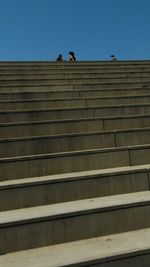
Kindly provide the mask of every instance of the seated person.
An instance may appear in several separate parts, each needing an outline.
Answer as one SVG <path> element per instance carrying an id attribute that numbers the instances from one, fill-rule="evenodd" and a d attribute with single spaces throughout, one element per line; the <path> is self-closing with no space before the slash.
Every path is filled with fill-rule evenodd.
<path id="1" fill-rule="evenodd" d="M 56 60 L 57 61 L 63 61 L 63 59 L 62 54 L 59 54 Z"/>
<path id="2" fill-rule="evenodd" d="M 110 58 L 111 56 L 112 61 L 117 61 L 117 57 L 116 59 L 115 55 L 111 55 Z"/>

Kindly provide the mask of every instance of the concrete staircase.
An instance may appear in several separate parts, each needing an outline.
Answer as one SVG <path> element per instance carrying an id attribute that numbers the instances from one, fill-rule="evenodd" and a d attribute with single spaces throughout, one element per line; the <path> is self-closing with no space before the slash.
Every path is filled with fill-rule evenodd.
<path id="1" fill-rule="evenodd" d="M 15 62 L 0 62 L 0 69 L 0 211 L 0 267 L 7 267 L 59 267 L 63 266 L 116 267 L 150 267 L 150 261 L 150 61 L 131 61 L 121 62 L 116 62 Z"/>

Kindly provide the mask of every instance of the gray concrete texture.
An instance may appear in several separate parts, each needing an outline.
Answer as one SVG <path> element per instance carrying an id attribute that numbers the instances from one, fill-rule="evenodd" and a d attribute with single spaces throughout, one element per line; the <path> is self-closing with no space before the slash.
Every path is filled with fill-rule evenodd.
<path id="1" fill-rule="evenodd" d="M 82 118 L 87 118 L 91 117 L 95 118 L 100 116 L 104 117 L 105 116 L 111 116 L 130 115 L 134 115 L 149 114 L 150 112 L 150 103 L 146 104 L 122 105 L 118 105 L 100 106 L 102 107 L 97 106 L 72 108 L 60 108 L 42 109 L 26 110 L 8 111 L 10 110 L 4 111 L 0 111 L 0 119 L 1 123 L 13 122 L 17 122 L 43 120 L 51 120 L 66 119 L 71 118 L 69 119 Z"/>
<path id="2" fill-rule="evenodd" d="M 67 174 L 33 178 L 16 180 L 1 182 L 0 187 L 0 197 L 3 201 L 0 202 L 0 211 L 10 210 L 15 209 L 20 209 L 30 207 L 64 202 L 69 201 L 73 201 L 81 199 L 100 197 L 104 196 L 144 191 L 150 190 L 149 186 L 150 184 L 150 165 L 149 168 L 146 164 L 146 167 L 134 166 L 136 167 L 124 167 L 116 169 L 116 168 L 108 170 L 90 171 L 88 173 L 82 172 L 75 174 Z"/>
<path id="3" fill-rule="evenodd" d="M 81 266 L 92 267 L 96 266 L 105 267 L 127 267 L 125 266 L 134 267 L 149 267 L 149 258 L 150 254 L 149 247 L 150 241 L 149 237 L 150 231 L 149 229 L 141 229 L 143 230 L 132 231 L 125 233 L 121 233 L 112 235 L 108 235 L 104 237 L 91 238 L 89 239 L 51 246 L 23 251 L 18 252 L 4 255 L 0 257 L 0 264 L 4 267 L 18 267 L 23 266 L 34 267 L 38 266 L 39 267 L 70 267 Z"/>
<path id="4" fill-rule="evenodd" d="M 127 252 L 125 248 L 120 253 L 113 252 L 110 256 L 109 249 L 105 249 L 105 258 L 96 256 L 92 260 L 75 258 L 72 266 L 98 266 L 115 267 L 124 266 L 145 267 L 149 258 L 149 247 L 144 236 L 144 229 L 150 229 L 150 140 L 149 130 L 150 126 L 150 61 L 137 61 L 115 62 L 62 62 L 0 62 L 0 181 L 0 264 L 5 267 L 9 267 L 7 259 L 12 254 L 7 254 L 3 263 L 3 254 L 22 250 L 27 250 L 51 245 L 51 248 L 54 252 L 54 245 L 66 243 L 74 241 L 78 242 L 88 242 L 89 238 L 106 238 L 110 234 L 110 240 L 114 239 L 111 235 L 124 232 L 128 246 L 131 242 L 128 234 L 135 230 L 143 231 L 140 239 L 143 243 L 137 249 L 136 242 Z M 84 243 L 84 247 L 79 251 L 85 251 L 86 256 L 90 255 Z M 54 264 L 48 266 L 55 266 L 56 260 L 53 255 L 51 260 Z M 105 243 L 102 242 L 101 249 Z M 20 267 L 25 263 L 21 262 Z M 25 265 L 30 267 L 30 263 Z"/>
<path id="5" fill-rule="evenodd" d="M 112 196 L 107 197 L 90 199 L 51 205 L 51 207 L 47 206 L 35 208 L 25 209 L 6 212 L 1 212 L 0 225 L 0 254 L 3 254 L 14 251 L 29 249 L 42 246 L 51 245 L 100 236 L 117 233 L 130 231 L 142 228 L 146 228 L 150 227 L 150 195 L 148 191 L 136 193 Z"/>
<path id="6" fill-rule="evenodd" d="M 61 152 L 74 151 L 79 151 L 83 150 L 114 147 L 118 147 L 138 145 L 149 144 L 150 142 L 150 128 L 146 128 L 144 129 L 139 129 L 116 131 L 90 132 L 82 133 L 57 135 L 45 136 L 41 136 L 21 138 L 4 139 L 0 139 L 0 158 L 21 156 L 32 155 L 44 154 Z"/>
<path id="7" fill-rule="evenodd" d="M 146 83 L 150 83 L 150 79 L 149 74 L 147 77 L 136 75 L 138 76 L 133 78 L 131 77 L 125 77 L 127 78 L 116 77 L 115 79 L 113 75 L 112 78 L 94 78 L 96 77 L 90 78 L 87 77 L 83 78 L 77 78 L 79 79 L 74 78 L 70 78 L 50 79 L 50 78 L 45 79 L 41 77 L 35 78 L 31 79 L 33 78 L 27 79 L 29 78 L 20 79 L 20 80 L 16 78 L 17 79 L 12 79 L 8 80 L 7 78 L 3 80 L 4 79 L 0 80 L 0 84 L 1 86 L 18 85 L 22 86 L 23 85 L 28 85 L 30 86 L 39 84 L 42 85 L 52 85 L 50 86 L 57 85 L 68 85 L 77 84 L 82 85 L 91 84 L 92 86 L 92 82 L 94 84 L 104 85 L 102 84 L 109 84 L 111 85 L 117 83 L 121 84 L 126 83 L 142 83 L 142 82 Z"/>
<path id="8" fill-rule="evenodd" d="M 58 82 L 63 83 L 70 83 L 70 80 L 72 80 L 72 83 L 80 83 L 84 83 L 85 79 L 89 84 L 89 79 L 91 84 L 93 82 L 91 81 L 100 82 L 105 82 L 107 79 L 107 82 L 116 82 L 116 80 L 122 82 L 130 81 L 131 79 L 136 82 L 141 81 L 147 81 L 149 82 L 150 71 L 148 72 L 132 72 L 130 73 L 126 72 L 126 73 L 122 72 L 116 73 L 117 72 L 109 73 L 100 73 L 93 72 L 93 73 L 89 71 L 89 73 L 84 72 L 80 73 L 67 73 L 69 72 L 60 74 L 59 69 L 57 74 L 56 70 L 55 73 L 45 74 L 40 74 L 36 73 L 32 74 L 10 75 L 12 74 L 4 75 L 0 74 L 0 83 L 1 85 L 6 84 L 14 84 L 12 83 L 18 84 L 21 82 L 22 84 L 26 84 L 26 81 L 31 84 L 35 84 L 39 82 L 40 84 L 44 83 L 57 84 Z"/>
<path id="9" fill-rule="evenodd" d="M 150 145 L 143 145 L 130 147 L 110 148 L 98 149 L 69 152 L 64 152 L 47 154 L 39 155 L 31 155 L 19 157 L 12 157 L 0 159 L 0 177 L 1 181 L 15 179 L 31 177 L 38 176 L 42 176 L 52 174 L 58 174 L 62 173 L 84 171 L 89 170 L 128 166 L 147 164 L 149 164 L 150 152 Z"/>
<path id="10" fill-rule="evenodd" d="M 145 95 L 149 93 L 149 88 L 144 88 L 140 87 L 134 89 L 132 88 L 124 90 L 125 89 L 95 89 L 89 90 L 91 89 L 85 90 L 87 89 L 81 90 L 83 89 L 69 90 L 53 90 L 33 91 L 35 92 L 30 91 L 10 92 L 0 92 L 0 99 L 5 101 L 8 100 L 17 100 L 24 99 L 22 100 L 33 99 L 45 99 L 50 98 L 48 99 L 59 98 L 68 98 L 73 97 L 71 98 L 82 97 L 93 97 L 122 96 L 130 96 Z"/>
<path id="11" fill-rule="evenodd" d="M 113 82 L 106 83 L 108 82 L 103 83 L 95 82 L 95 81 L 92 83 L 93 84 L 85 82 L 87 83 L 70 84 L 66 83 L 60 84 L 50 84 L 46 83 L 42 84 L 38 83 L 36 84 L 32 84 L 32 85 L 28 83 L 24 84 L 20 83 L 21 84 L 8 84 L 10 85 L 4 84 L 0 84 L 0 92 L 2 93 L 7 92 L 7 93 L 11 91 L 12 92 L 27 92 L 31 91 L 34 92 L 41 91 L 41 92 L 46 90 L 51 91 L 51 90 L 54 91 L 63 90 L 61 91 L 68 90 L 81 90 L 79 89 L 86 90 L 99 90 L 110 89 L 108 90 L 116 89 L 121 90 L 119 89 L 126 90 L 124 89 L 130 90 L 128 89 L 150 88 L 150 82 L 143 80 L 145 81 L 137 82 L 133 82 L 132 80 L 129 82 L 117 82 L 111 83 Z"/>
<path id="12" fill-rule="evenodd" d="M 52 120 L 42 121 L 20 122 L 4 123 L 0 123 L 0 138 L 8 138 L 23 137 L 40 136 L 47 135 L 79 133 L 84 132 L 84 133 L 88 132 L 113 130 L 130 129 L 143 128 L 147 128 L 150 126 L 149 121 L 150 123 L 150 115 L 148 114 L 146 115 L 136 115 L 109 117 L 110 116 L 104 117 L 89 118 L 69 119 Z"/>
<path id="13" fill-rule="evenodd" d="M 0 75 L 10 75 L 10 77 L 16 75 L 35 75 L 44 74 L 48 75 L 55 74 L 53 75 L 60 74 L 89 74 L 93 73 L 100 74 L 106 74 L 110 73 L 123 74 L 128 73 L 126 74 L 145 73 L 149 73 L 150 71 L 150 64 L 140 65 L 142 64 L 136 65 L 129 65 L 131 64 L 125 65 L 126 64 L 121 65 L 117 62 L 116 66 L 115 64 L 108 65 L 104 64 L 100 65 L 100 63 L 97 65 L 92 65 L 90 61 L 88 65 L 87 65 L 76 62 L 76 64 L 72 65 L 71 64 L 67 65 L 55 65 L 53 61 L 53 64 L 48 66 L 48 65 L 43 66 L 40 64 L 36 66 L 34 66 L 30 64 L 28 64 L 28 66 L 23 65 L 17 67 L 17 65 L 13 66 L 5 66 L 7 65 L 0 66 Z"/>
<path id="14" fill-rule="evenodd" d="M 137 96 L 132 96 L 102 97 L 94 97 L 88 98 L 90 97 L 69 98 L 49 99 L 22 100 L 16 100 L 10 101 L 12 100 L 4 101 L 0 101 L 0 110 L 15 110 L 26 109 L 30 109 L 35 110 L 33 109 L 54 108 L 59 108 L 86 107 L 99 106 L 99 107 L 108 105 L 112 105 L 139 104 L 144 104 L 144 103 L 148 104 L 150 101 L 150 95 L 139 95 Z"/>

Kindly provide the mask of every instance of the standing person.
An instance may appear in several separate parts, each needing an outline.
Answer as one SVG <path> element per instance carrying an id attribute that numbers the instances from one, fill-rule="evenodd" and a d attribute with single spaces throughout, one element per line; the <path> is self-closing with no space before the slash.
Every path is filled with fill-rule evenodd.
<path id="1" fill-rule="evenodd" d="M 70 51 L 69 54 L 69 61 L 76 61 L 76 59 L 75 55 L 73 51 Z"/>

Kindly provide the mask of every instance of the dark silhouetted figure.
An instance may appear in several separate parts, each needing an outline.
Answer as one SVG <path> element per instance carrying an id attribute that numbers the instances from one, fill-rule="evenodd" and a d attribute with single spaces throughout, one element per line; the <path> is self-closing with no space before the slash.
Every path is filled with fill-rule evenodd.
<path id="1" fill-rule="evenodd" d="M 115 55 L 112 55 L 110 56 L 112 61 L 117 61 L 117 57 L 116 59 Z"/>
<path id="2" fill-rule="evenodd" d="M 73 51 L 70 51 L 69 54 L 69 61 L 76 61 L 76 59 L 75 55 Z"/>
<path id="3" fill-rule="evenodd" d="M 56 60 L 57 61 L 63 61 L 63 59 L 62 54 L 59 54 Z"/>

